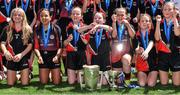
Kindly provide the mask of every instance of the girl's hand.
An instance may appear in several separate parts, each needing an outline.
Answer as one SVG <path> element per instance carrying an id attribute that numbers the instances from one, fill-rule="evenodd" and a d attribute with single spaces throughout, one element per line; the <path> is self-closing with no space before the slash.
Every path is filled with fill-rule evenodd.
<path id="1" fill-rule="evenodd" d="M 59 63 L 59 57 L 56 55 L 53 59 L 52 61 L 55 63 Z"/>
<path id="2" fill-rule="evenodd" d="M 141 55 L 141 56 L 145 61 L 148 57 L 148 52 L 144 51 Z"/>
<path id="3" fill-rule="evenodd" d="M 6 51 L 4 54 L 4 55 L 6 59 L 6 60 L 10 61 L 13 60 L 13 57 L 9 51 Z"/>
<path id="4" fill-rule="evenodd" d="M 89 42 L 86 40 L 84 35 L 80 35 L 81 38 L 85 45 L 86 44 Z"/>
<path id="5" fill-rule="evenodd" d="M 117 17 L 116 19 L 117 15 L 115 14 L 114 13 L 111 17 L 111 18 L 114 24 L 117 20 Z"/>
<path id="6" fill-rule="evenodd" d="M 73 40 L 73 35 L 71 33 L 68 37 L 68 39 L 67 39 L 69 42 Z"/>
<path id="7" fill-rule="evenodd" d="M 44 64 L 42 57 L 40 57 L 42 56 L 38 57 L 38 63 L 40 64 Z"/>
<path id="8" fill-rule="evenodd" d="M 138 23 L 138 20 L 136 16 L 134 19 L 133 17 L 133 22 L 136 23 Z"/>
<path id="9" fill-rule="evenodd" d="M 177 19 L 177 18 L 180 14 L 180 13 L 176 8 L 173 13 L 173 21 L 174 23 Z"/>
<path id="10" fill-rule="evenodd" d="M 135 49 L 137 55 L 138 54 L 142 54 L 144 51 L 145 50 L 141 47 Z"/>
<path id="11" fill-rule="evenodd" d="M 178 15 L 180 15 L 180 13 L 178 9 L 175 9 L 173 13 L 173 18 L 177 18 Z"/>
<path id="12" fill-rule="evenodd" d="M 21 53 L 18 54 L 13 57 L 13 61 L 15 62 L 19 62 L 22 58 L 23 57 Z"/>
<path id="13" fill-rule="evenodd" d="M 98 30 L 96 29 L 100 28 L 100 25 L 99 24 L 95 26 L 89 31 L 92 35 L 93 34 Z"/>
<path id="14" fill-rule="evenodd" d="M 162 19 L 160 15 L 157 15 L 156 18 L 156 22 L 161 22 Z"/>
<path id="15" fill-rule="evenodd" d="M 94 22 L 90 24 L 89 27 L 90 29 L 96 26 L 97 24 L 98 23 L 94 23 Z"/>
<path id="16" fill-rule="evenodd" d="M 123 21 L 122 19 L 122 23 L 126 25 L 130 24 L 129 23 L 128 20 L 124 19 Z"/>

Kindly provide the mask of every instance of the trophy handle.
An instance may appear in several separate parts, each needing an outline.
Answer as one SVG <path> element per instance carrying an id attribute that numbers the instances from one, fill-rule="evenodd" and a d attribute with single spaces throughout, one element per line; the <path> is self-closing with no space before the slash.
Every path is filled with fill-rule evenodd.
<path id="1" fill-rule="evenodd" d="M 84 73 L 85 72 L 81 71 L 79 73 L 79 78 L 81 90 L 85 87 L 85 84 L 83 84 L 83 79 Z"/>
<path id="2" fill-rule="evenodd" d="M 100 80 L 97 85 L 97 89 L 101 89 L 102 81 L 103 76 L 103 72 L 101 71 L 99 71 L 100 79 Z"/>

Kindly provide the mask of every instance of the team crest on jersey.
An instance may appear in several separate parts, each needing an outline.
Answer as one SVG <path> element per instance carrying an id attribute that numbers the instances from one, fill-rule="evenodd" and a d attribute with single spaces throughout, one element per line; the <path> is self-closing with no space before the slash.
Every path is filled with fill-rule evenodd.
<path id="1" fill-rule="evenodd" d="M 54 35 L 50 35 L 50 39 L 54 39 L 55 38 Z"/>

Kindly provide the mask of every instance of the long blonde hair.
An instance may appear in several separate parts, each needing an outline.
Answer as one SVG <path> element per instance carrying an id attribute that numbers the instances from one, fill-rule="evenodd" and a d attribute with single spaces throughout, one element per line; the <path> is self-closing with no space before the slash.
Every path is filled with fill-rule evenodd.
<path id="1" fill-rule="evenodd" d="M 12 33 L 14 29 L 14 23 L 13 19 L 14 13 L 19 12 L 17 13 L 21 13 L 23 18 L 22 25 L 22 36 L 23 44 L 26 45 L 27 44 L 29 39 L 32 32 L 32 30 L 27 21 L 26 15 L 24 11 L 22 10 L 24 9 L 18 8 L 14 8 L 12 11 L 10 16 L 11 20 L 9 23 L 9 25 L 7 33 L 8 37 L 7 35 L 8 39 L 7 38 L 8 42 L 11 42 L 13 38 Z"/>

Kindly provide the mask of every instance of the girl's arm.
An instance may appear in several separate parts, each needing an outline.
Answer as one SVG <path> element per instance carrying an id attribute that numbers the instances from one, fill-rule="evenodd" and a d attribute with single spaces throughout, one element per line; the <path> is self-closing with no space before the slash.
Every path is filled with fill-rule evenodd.
<path id="1" fill-rule="evenodd" d="M 24 51 L 14 56 L 13 59 L 14 62 L 19 62 L 26 54 L 32 50 L 32 43 L 29 43 Z"/>
<path id="2" fill-rule="evenodd" d="M 81 27 L 77 30 L 79 33 L 81 33 L 90 29 L 91 29 L 91 25 L 86 25 Z"/>
<path id="3" fill-rule="evenodd" d="M 31 24 L 30 25 L 31 28 L 33 29 L 33 28 L 36 23 L 37 19 L 37 15 L 34 9 L 34 18 Z"/>
<path id="4" fill-rule="evenodd" d="M 38 62 L 39 64 L 43 64 L 44 63 L 41 55 L 38 49 L 34 49 L 35 53 L 38 58 Z"/>
<path id="5" fill-rule="evenodd" d="M 32 50 L 32 43 L 31 43 L 30 44 L 29 43 L 27 47 L 22 53 L 21 51 L 22 57 L 23 57 Z"/>
<path id="6" fill-rule="evenodd" d="M 115 38 L 116 38 L 117 34 L 117 29 L 116 22 L 117 22 L 116 18 L 116 14 L 113 14 L 111 18 L 112 20 L 112 29 L 113 29 L 112 33 L 112 37 Z"/>
<path id="7" fill-rule="evenodd" d="M 156 23 L 155 36 L 155 40 L 158 41 L 160 40 L 161 33 L 160 32 L 160 28 L 161 16 L 159 15 L 157 16 L 156 17 Z"/>
<path id="8" fill-rule="evenodd" d="M 148 55 L 154 44 L 153 41 L 150 41 L 146 49 L 142 54 L 141 56 L 143 59 L 147 59 L 148 57 Z"/>
<path id="9" fill-rule="evenodd" d="M 111 26 L 107 25 L 100 25 L 96 26 L 99 28 L 103 28 L 103 29 L 109 32 L 112 32 L 113 30 L 113 28 Z"/>
<path id="10" fill-rule="evenodd" d="M 173 19 L 174 27 L 174 32 L 175 36 L 179 36 L 180 34 L 179 26 L 177 18 L 178 11 L 176 9 L 173 15 Z"/>
<path id="11" fill-rule="evenodd" d="M 82 13 L 85 13 L 87 9 L 88 0 L 83 0 L 83 1 Z"/>
<path id="12" fill-rule="evenodd" d="M 149 53 L 150 51 L 154 45 L 153 41 L 150 41 L 145 51 L 145 52 Z"/>
<path id="13" fill-rule="evenodd" d="M 65 47 L 73 40 L 73 35 L 71 33 L 68 38 L 66 40 L 65 39 L 63 43 Z"/>
<path id="14" fill-rule="evenodd" d="M 93 34 L 95 33 L 97 29 L 101 28 L 107 31 L 108 32 L 112 32 L 113 31 L 112 27 L 111 27 L 108 25 L 99 24 L 97 25 L 90 30 L 89 32 Z"/>
<path id="15" fill-rule="evenodd" d="M 127 28 L 128 30 L 129 36 L 132 38 L 136 37 L 135 36 L 135 32 L 131 25 L 130 24 L 127 20 L 123 20 L 123 22 Z"/>

